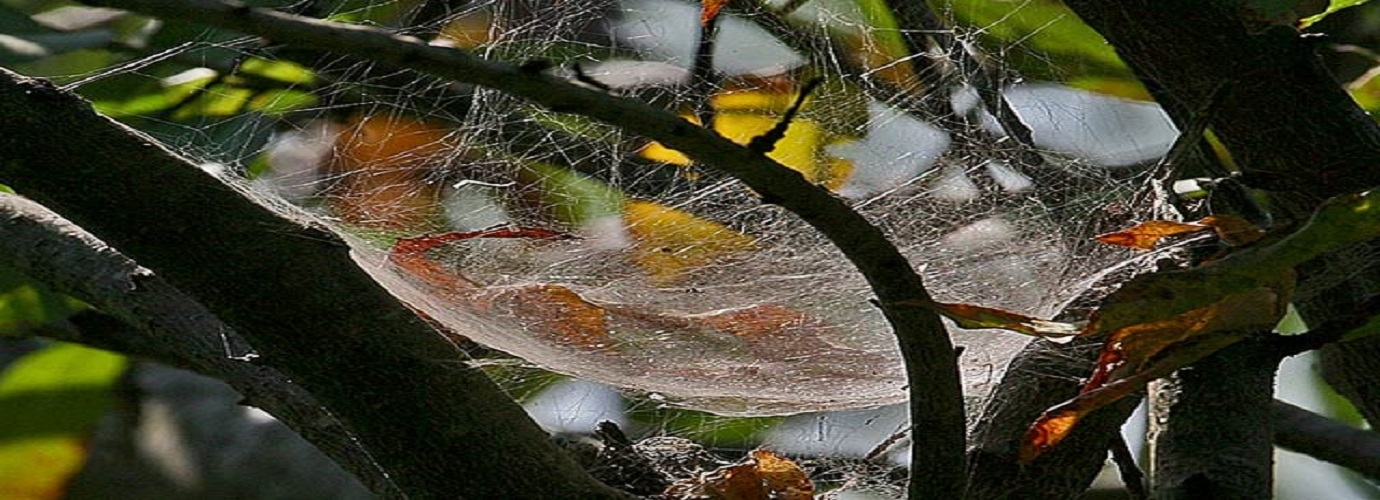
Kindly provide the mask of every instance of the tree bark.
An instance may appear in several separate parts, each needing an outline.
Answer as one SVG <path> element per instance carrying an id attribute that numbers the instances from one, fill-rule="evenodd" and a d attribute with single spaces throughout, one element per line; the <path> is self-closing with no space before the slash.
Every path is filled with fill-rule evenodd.
<path id="1" fill-rule="evenodd" d="M 1152 390 L 1150 427 L 1151 477 L 1153 497 L 1163 499 L 1240 498 L 1269 498 L 1272 490 L 1273 442 L 1273 381 L 1279 360 L 1270 344 L 1259 337 L 1233 345 L 1158 382 Z"/>
<path id="2" fill-rule="evenodd" d="M 1300 222 L 1323 198 L 1379 185 L 1380 127 L 1352 101 L 1321 63 L 1312 44 L 1289 26 L 1272 26 L 1245 18 L 1243 2 L 1220 0 L 1120 1 L 1068 0 L 1064 3 L 1107 39 L 1132 70 L 1153 89 L 1181 128 L 1191 119 L 1182 112 L 1203 101 L 1221 84 L 1229 90 L 1211 118 L 1211 130 L 1231 154 L 1247 186 L 1272 192 L 1270 208 L 1278 226 Z M 1272 380 L 1260 367 L 1240 367 L 1245 373 L 1231 372 L 1239 368 L 1219 360 L 1199 366 L 1179 395 L 1184 409 L 1196 405 L 1213 407 L 1212 395 L 1252 394 L 1249 418 L 1216 421 L 1218 432 L 1250 440 L 1250 448 L 1238 450 L 1241 456 L 1264 463 L 1238 463 L 1237 478 L 1227 480 L 1217 464 L 1198 460 L 1189 446 L 1163 447 L 1155 463 L 1168 464 L 1167 454 L 1182 454 L 1182 465 L 1200 467 L 1201 476 L 1178 468 L 1159 475 L 1156 483 L 1174 495 L 1193 486 L 1194 477 L 1211 477 L 1218 486 L 1238 487 L 1235 479 L 1255 482 L 1257 486 L 1232 491 L 1268 493 L 1268 473 L 1258 469 L 1269 461 L 1259 444 L 1260 436 L 1248 427 L 1260 424 L 1267 404 L 1256 400 Z M 1309 324 L 1322 324 L 1334 308 L 1329 302 L 1352 302 L 1364 297 L 1366 284 L 1339 278 L 1327 268 L 1364 269 L 1370 263 L 1344 255 L 1333 255 L 1299 268 L 1299 310 Z M 1192 411 L 1173 411 L 1175 417 L 1191 419 Z M 1350 350 L 1350 346 L 1333 346 L 1334 353 Z M 1264 363 L 1272 373 L 1277 363 Z M 1202 433 L 1197 437 L 1208 439 L 1216 436 Z M 1333 372 L 1350 371 L 1340 366 Z M 1365 377 L 1357 371 L 1351 378 Z"/>
<path id="3" fill-rule="evenodd" d="M 0 193 L 0 261 L 61 292 L 82 300 L 103 312 L 82 312 L 68 320 L 72 328 L 49 327 L 32 333 L 145 358 L 200 372 L 229 383 L 248 402 L 273 414 L 322 450 L 382 497 L 400 496 L 402 492 L 344 426 L 312 396 L 274 368 L 251 362 L 244 354 L 252 350 L 236 332 L 187 295 L 52 212 L 18 196 Z"/>
<path id="4" fill-rule="evenodd" d="M 624 497 L 592 479 L 479 370 L 465 365 L 457 348 L 418 318 L 352 263 L 347 245 L 330 232 L 276 215 L 143 136 L 96 115 L 86 103 L 43 82 L 4 71 L 0 73 L 0 108 L 7 111 L 0 128 L 0 180 L 73 220 L 197 298 L 259 350 L 264 363 L 282 370 L 341 418 L 409 497 L 494 498 L 520 493 L 531 498 Z"/>

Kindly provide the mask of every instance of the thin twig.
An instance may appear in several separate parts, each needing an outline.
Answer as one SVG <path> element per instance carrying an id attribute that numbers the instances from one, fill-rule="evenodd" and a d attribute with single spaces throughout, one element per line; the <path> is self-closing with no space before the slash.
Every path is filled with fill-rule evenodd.
<path id="1" fill-rule="evenodd" d="M 748 144 L 748 148 L 763 154 L 770 153 L 779 141 L 783 139 L 792 122 L 808 97 L 822 82 L 823 78 L 814 78 L 808 82 L 801 89 L 795 101 L 778 121 L 772 129 L 751 139 Z"/>
<path id="2" fill-rule="evenodd" d="M 1144 482 L 1145 476 L 1137 465 L 1125 439 L 1120 433 L 1115 433 L 1109 446 L 1112 458 L 1117 467 L 1124 485 L 1130 497 L 1134 500 L 1143 500 L 1149 497 Z"/>
<path id="3" fill-rule="evenodd" d="M 690 96 L 693 102 L 695 116 L 702 126 L 712 128 L 714 115 L 711 99 L 717 87 L 714 72 L 714 51 L 719 25 L 719 8 L 711 5 L 711 0 L 703 0 L 700 28 L 695 45 L 696 49 L 690 73 Z"/>

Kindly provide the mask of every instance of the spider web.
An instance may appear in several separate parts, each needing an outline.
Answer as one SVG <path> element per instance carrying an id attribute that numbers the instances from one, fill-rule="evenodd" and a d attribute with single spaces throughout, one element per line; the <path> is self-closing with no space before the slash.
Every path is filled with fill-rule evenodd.
<path id="1" fill-rule="evenodd" d="M 435 80 L 346 57 L 298 54 L 253 40 L 210 38 L 157 55 L 164 59 L 214 52 L 229 53 L 235 65 L 211 71 L 219 77 L 255 75 L 248 61 L 291 62 L 316 68 L 316 78 L 301 86 L 316 98 L 283 113 L 176 121 L 167 113 L 149 127 L 274 197 L 292 201 L 348 238 L 361 264 L 394 294 L 457 335 L 549 370 L 643 394 L 654 402 L 732 415 L 776 415 L 873 407 L 905 401 L 905 382 L 897 347 L 863 280 L 831 244 L 791 214 L 764 202 L 737 181 L 689 163 L 629 131 L 534 107 L 496 92 Z M 895 31 L 881 30 L 857 1 L 815 0 L 781 13 L 786 2 L 727 11 L 719 21 L 709 79 L 694 81 L 701 7 L 676 0 L 605 0 L 586 2 L 488 0 L 431 11 L 412 2 L 347 2 L 315 13 L 342 19 L 392 19 L 399 30 L 656 104 L 692 118 L 708 102 L 718 131 L 743 143 L 775 126 L 807 81 L 822 78 L 772 156 L 846 199 L 891 238 L 923 275 L 934 297 L 1046 316 L 1126 254 L 1089 245 L 1090 236 L 1120 226 L 1137 215 L 1131 209 L 1141 167 L 1166 151 L 1174 132 L 1158 109 L 1046 83 L 1021 83 L 987 60 L 1016 115 L 1034 131 L 1034 150 L 1013 138 L 981 103 L 973 78 L 953 61 L 986 27 L 951 33 L 959 43 L 913 56 L 896 55 Z M 970 402 L 980 401 L 1027 338 L 1008 333 L 952 329 Z M 402 261 L 394 244 L 458 232 L 472 235 L 434 244 Z M 996 48 L 999 55 L 1042 56 L 1016 42 Z M 561 237 L 494 237 L 498 231 L 558 233 Z M 135 66 L 118 73 L 177 82 Z"/>

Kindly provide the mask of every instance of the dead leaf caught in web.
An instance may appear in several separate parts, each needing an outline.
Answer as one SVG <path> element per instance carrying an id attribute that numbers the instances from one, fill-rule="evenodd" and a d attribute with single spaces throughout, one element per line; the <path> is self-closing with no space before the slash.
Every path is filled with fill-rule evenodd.
<path id="1" fill-rule="evenodd" d="M 1096 239 L 1102 243 L 1142 250 L 1153 250 L 1162 239 L 1169 237 L 1197 233 L 1212 230 L 1221 241 L 1232 246 L 1241 246 L 1255 241 L 1265 234 L 1265 230 L 1241 217 L 1230 215 L 1212 215 L 1195 222 L 1180 222 L 1160 220 L 1147 221 L 1128 229 L 1097 236 Z"/>
<path id="2" fill-rule="evenodd" d="M 955 322 L 958 326 L 968 329 L 984 329 L 991 328 L 1008 330 L 1033 336 L 1056 340 L 1067 339 L 1078 335 L 1080 331 L 1078 327 L 1072 324 L 1045 320 L 999 309 L 968 304 L 942 303 L 935 302 L 931 306 L 935 311 Z"/>
<path id="3" fill-rule="evenodd" d="M 814 486 L 805 471 L 795 462 L 766 450 L 759 449 L 752 451 L 749 458 L 736 464 L 725 466 L 695 478 L 674 483 L 666 492 L 666 496 L 677 499 L 741 500 L 777 499 L 782 500 L 809 500 L 813 498 Z"/>

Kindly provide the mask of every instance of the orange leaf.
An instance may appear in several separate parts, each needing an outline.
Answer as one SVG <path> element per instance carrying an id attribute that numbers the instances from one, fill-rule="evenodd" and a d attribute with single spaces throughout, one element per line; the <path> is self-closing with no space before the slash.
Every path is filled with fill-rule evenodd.
<path id="1" fill-rule="evenodd" d="M 1141 389 L 1145 384 L 1199 360 L 1257 331 L 1274 326 L 1282 313 L 1283 303 L 1287 301 L 1279 290 L 1261 287 L 1230 295 L 1218 302 L 1165 319 L 1127 325 L 1110 333 L 1099 356 L 1094 373 L 1082 387 L 1078 396 L 1046 411 L 1029 429 L 1022 444 L 1019 460 L 1029 462 L 1064 439 L 1084 415 L 1117 401 Z"/>
<path id="2" fill-rule="evenodd" d="M 803 469 L 796 463 L 766 450 L 751 451 L 751 458 L 739 463 L 722 467 L 702 476 L 677 482 L 667 489 L 666 496 L 673 498 L 698 498 L 710 500 L 756 500 L 760 499 L 809 500 L 813 498 L 814 486 Z"/>
<path id="3" fill-rule="evenodd" d="M 610 313 L 605 308 L 585 300 L 575 292 L 564 286 L 545 284 L 510 287 L 491 287 L 469 297 L 477 303 L 491 305 L 490 312 L 503 316 L 520 318 L 523 328 L 529 332 L 545 336 L 559 343 L 571 344 L 588 349 L 604 349 L 613 345 L 609 332 Z"/>
<path id="4" fill-rule="evenodd" d="M 1197 223 L 1186 223 L 1158 220 L 1144 222 L 1126 230 L 1100 235 L 1095 238 L 1102 243 L 1144 250 L 1152 250 L 1160 239 L 1171 236 L 1207 230 L 1208 226 Z"/>
<path id="5" fill-rule="evenodd" d="M 1138 391 L 1151 381 L 1168 375 L 1181 368 L 1204 358 L 1240 340 L 1245 335 L 1222 335 L 1194 339 L 1176 347 L 1172 353 L 1147 365 L 1132 375 L 1109 382 L 1093 390 L 1087 391 L 1070 400 L 1048 409 L 1028 430 L 1022 442 L 1018 456 L 1019 463 L 1029 463 L 1067 437 L 1083 417 L 1095 410 L 1119 400 Z"/>
<path id="6" fill-rule="evenodd" d="M 716 19 L 721 9 L 727 2 L 726 0 L 705 0 L 703 1 L 701 22 L 703 26 L 707 26 Z"/>
<path id="7" fill-rule="evenodd" d="M 442 217 L 439 201 L 440 193 L 437 183 L 427 181 L 428 175 L 445 164 L 447 156 L 457 148 L 448 128 L 420 120 L 390 115 L 366 115 L 352 118 L 348 126 L 336 136 L 330 160 L 325 168 L 332 180 L 327 199 L 334 215 L 349 223 L 379 229 L 403 230 L 434 227 Z"/>
<path id="8" fill-rule="evenodd" d="M 1049 338 L 1065 338 L 1078 335 L 1081 329 L 1071 324 L 1044 320 L 1004 310 L 967 304 L 949 303 L 936 303 L 931 304 L 935 311 L 952 320 L 960 327 L 968 329 L 981 329 L 992 328 L 1003 329 L 1034 336 Z"/>

